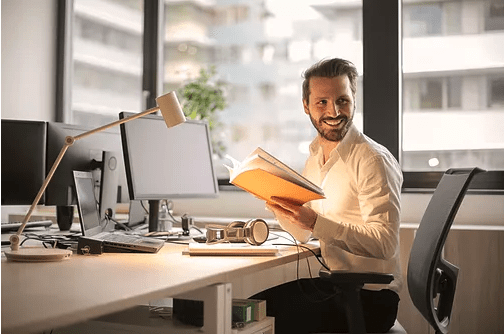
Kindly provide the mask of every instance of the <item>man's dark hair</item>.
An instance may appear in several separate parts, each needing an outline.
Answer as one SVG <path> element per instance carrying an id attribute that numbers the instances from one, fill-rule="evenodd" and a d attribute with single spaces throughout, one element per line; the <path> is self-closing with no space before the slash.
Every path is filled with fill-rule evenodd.
<path id="1" fill-rule="evenodd" d="M 311 77 L 325 77 L 330 78 L 342 75 L 346 75 L 349 79 L 350 87 L 355 101 L 355 97 L 357 88 L 357 81 L 358 73 L 356 67 L 352 62 L 338 58 L 334 58 L 332 59 L 328 59 L 322 60 L 308 68 L 303 75 L 304 79 L 302 87 L 303 93 L 303 101 L 309 101 L 310 89 L 309 85 Z"/>

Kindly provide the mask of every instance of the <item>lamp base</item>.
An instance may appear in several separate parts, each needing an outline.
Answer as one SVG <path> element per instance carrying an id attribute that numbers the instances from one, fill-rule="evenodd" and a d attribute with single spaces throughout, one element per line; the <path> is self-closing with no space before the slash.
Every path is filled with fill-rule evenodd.
<path id="1" fill-rule="evenodd" d="M 11 261 L 26 262 L 50 262 L 61 261 L 69 258 L 72 254 L 72 250 L 59 249 L 51 248 L 29 247 L 21 248 L 17 251 L 9 250 L 4 251 L 7 259 Z"/>

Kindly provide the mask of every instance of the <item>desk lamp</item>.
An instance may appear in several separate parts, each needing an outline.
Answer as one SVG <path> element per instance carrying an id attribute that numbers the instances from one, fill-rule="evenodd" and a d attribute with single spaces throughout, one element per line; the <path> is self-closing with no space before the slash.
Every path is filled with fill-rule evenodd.
<path id="1" fill-rule="evenodd" d="M 28 248 L 19 248 L 20 242 L 20 236 L 51 179 L 68 148 L 73 145 L 76 141 L 90 135 L 144 116 L 160 110 L 167 127 L 172 127 L 181 123 L 185 122 L 185 116 L 174 91 L 156 98 L 158 106 L 128 117 L 86 132 L 76 136 L 66 136 L 64 145 L 49 172 L 32 204 L 24 218 L 20 227 L 16 233 L 10 236 L 11 250 L 4 252 L 8 260 L 28 262 L 45 262 L 62 260 L 71 256 L 73 251 L 62 249 L 34 247 Z"/>

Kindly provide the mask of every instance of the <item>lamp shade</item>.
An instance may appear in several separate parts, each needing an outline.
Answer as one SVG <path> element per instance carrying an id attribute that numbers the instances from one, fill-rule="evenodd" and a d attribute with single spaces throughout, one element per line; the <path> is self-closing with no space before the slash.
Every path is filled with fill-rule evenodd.
<path id="1" fill-rule="evenodd" d="M 185 122 L 186 119 L 182 109 L 174 91 L 166 94 L 158 97 L 156 99 L 157 104 L 159 108 L 167 126 L 172 127 L 181 123 Z"/>

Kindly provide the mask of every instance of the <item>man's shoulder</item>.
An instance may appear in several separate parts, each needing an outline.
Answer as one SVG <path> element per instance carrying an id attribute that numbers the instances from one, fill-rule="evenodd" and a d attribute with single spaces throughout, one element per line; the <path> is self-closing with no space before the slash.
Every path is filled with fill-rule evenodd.
<path id="1" fill-rule="evenodd" d="M 387 148 L 362 133 L 360 133 L 353 138 L 354 140 L 351 146 L 352 147 L 349 153 L 347 162 L 351 164 L 356 168 L 366 166 L 371 167 L 377 164 L 390 167 L 394 170 L 400 171 L 401 169 L 397 160 Z"/>
<path id="2" fill-rule="evenodd" d="M 386 157 L 388 158 L 392 156 L 389 150 L 385 147 L 364 134 L 359 132 L 354 138 L 354 141 L 352 147 L 351 154 L 357 157 L 367 159 L 372 159 L 378 157 Z"/>

